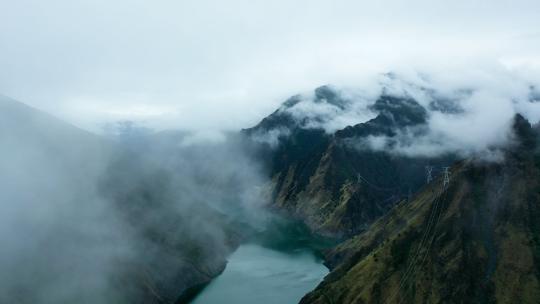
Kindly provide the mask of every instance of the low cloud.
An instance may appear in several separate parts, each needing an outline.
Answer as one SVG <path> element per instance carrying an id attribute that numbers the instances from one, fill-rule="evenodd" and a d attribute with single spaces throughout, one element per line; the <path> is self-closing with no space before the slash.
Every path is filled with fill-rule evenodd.
<path id="1" fill-rule="evenodd" d="M 0 59 L 0 92 L 66 118 L 79 125 L 93 129 L 105 120 L 131 120 L 146 121 L 154 128 L 211 129 L 236 130 L 255 123 L 288 96 L 326 83 L 357 86 L 360 78 L 371 77 L 376 73 L 398 69 L 437 65 L 452 68 L 458 61 L 467 61 L 464 65 L 475 66 L 485 60 L 502 60 L 513 66 L 538 67 L 539 40 L 537 27 L 539 3 L 531 0 L 499 1 L 476 1 L 456 0 L 442 4 L 433 1 L 419 0 L 341 1 L 337 3 L 320 0 L 286 1 L 282 0 L 269 2 L 241 0 L 221 2 L 207 0 L 146 2 L 90 0 L 75 1 L 54 0 L 45 5 L 42 0 L 3 1 L 0 8 L 0 44 L 2 48 Z"/>
<path id="2" fill-rule="evenodd" d="M 292 131 L 286 127 L 279 127 L 268 130 L 258 130 L 250 135 L 251 140 L 257 143 L 263 143 L 268 145 L 272 150 L 279 146 L 280 142 L 280 139 L 289 137 Z"/>
<path id="3" fill-rule="evenodd" d="M 382 90 L 385 94 L 401 97 L 412 97 L 428 111 L 428 119 L 426 124 L 397 130 L 395 136 L 368 137 L 360 140 L 359 147 L 366 145 L 375 150 L 382 150 L 410 156 L 434 156 L 446 153 L 453 153 L 464 156 L 482 155 L 490 159 L 499 159 L 498 149 L 512 142 L 512 121 L 516 114 L 521 114 L 535 124 L 540 120 L 540 104 L 531 99 L 532 88 L 536 86 L 535 79 L 523 79 L 513 71 L 501 69 L 488 74 L 477 71 L 471 71 L 453 75 L 443 74 L 423 74 L 419 77 L 396 76 L 402 79 L 386 82 Z"/>
<path id="4" fill-rule="evenodd" d="M 330 134 L 347 126 L 367 121 L 375 116 L 375 113 L 369 110 L 368 106 L 373 103 L 374 99 L 368 91 L 361 91 L 344 88 L 339 89 L 331 86 L 323 86 L 311 93 L 299 96 L 298 102 L 289 107 L 283 106 L 279 110 L 290 115 L 296 120 L 299 127 L 309 129 L 323 129 Z"/>
<path id="5" fill-rule="evenodd" d="M 512 121 L 516 114 L 521 114 L 534 124 L 540 120 L 540 107 L 538 89 L 540 82 L 540 69 L 534 74 L 530 68 L 524 74 L 523 70 L 501 64 L 489 64 L 482 68 L 456 68 L 446 71 L 435 69 L 396 72 L 378 75 L 353 87 L 344 88 L 327 86 L 319 88 L 313 92 L 295 97 L 294 102 L 285 102 L 277 113 L 283 115 L 287 115 L 293 119 L 293 128 L 322 129 L 329 134 L 346 127 L 366 122 L 380 114 L 373 106 L 380 96 L 390 96 L 413 100 L 427 111 L 427 120 L 425 124 L 407 126 L 394 130 L 395 134 L 391 136 L 371 136 L 356 139 L 353 144 L 360 149 L 370 149 L 411 156 L 436 156 L 447 153 L 457 154 L 462 156 L 481 155 L 488 159 L 500 159 L 499 149 L 512 142 Z M 288 136 L 291 130 L 273 129 L 266 133 L 266 138 L 276 145 L 278 136 Z"/>
<path id="6" fill-rule="evenodd" d="M 108 128 L 114 139 L 107 139 L 87 133 L 14 101 L 0 97 L 0 238 L 3 242 L 0 253 L 0 303 L 133 303 L 132 296 L 143 302 L 145 284 L 156 285 L 161 296 L 177 296 L 187 282 L 177 280 L 180 274 L 194 280 L 197 263 L 209 269 L 220 268 L 229 249 L 231 238 L 224 226 L 236 221 L 254 229 L 264 229 L 268 214 L 260 207 L 266 203 L 260 194 L 266 181 L 258 162 L 250 158 L 241 143 L 231 136 L 221 137 L 195 135 L 179 132 L 156 133 L 126 121 Z M 190 250 L 198 250 L 196 262 L 190 260 Z"/>

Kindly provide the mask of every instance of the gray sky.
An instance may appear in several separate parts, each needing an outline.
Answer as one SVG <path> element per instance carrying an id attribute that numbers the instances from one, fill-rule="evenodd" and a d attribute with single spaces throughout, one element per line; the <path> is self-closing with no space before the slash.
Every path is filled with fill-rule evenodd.
<path id="1" fill-rule="evenodd" d="M 378 73 L 394 70 L 418 70 L 444 74 L 448 70 L 459 71 L 460 67 L 492 70 L 494 66 L 520 70 L 521 74 L 536 74 L 540 67 L 540 1 L 417 0 L 409 1 L 328 1 L 240 0 L 228 1 L 116 0 L 17 0 L 0 3 L 0 93 L 45 110 L 88 129 L 97 129 L 103 122 L 131 118 L 157 128 L 212 129 L 235 129 L 250 126 L 270 112 L 288 96 L 328 83 L 355 86 Z"/>

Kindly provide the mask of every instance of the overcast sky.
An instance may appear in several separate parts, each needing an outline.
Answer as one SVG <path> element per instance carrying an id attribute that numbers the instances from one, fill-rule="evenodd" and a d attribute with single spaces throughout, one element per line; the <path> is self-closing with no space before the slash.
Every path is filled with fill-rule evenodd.
<path id="1" fill-rule="evenodd" d="M 153 127 L 195 129 L 235 129 L 250 126 L 270 112 L 288 96 L 328 83 L 353 86 L 376 74 L 393 70 L 422 69 L 440 72 L 458 67 L 478 67 L 498 65 L 528 70 L 540 69 L 540 1 L 499 0 L 483 1 L 464 0 L 442 1 L 431 0 L 361 1 L 275 0 L 271 1 L 243 0 L 226 1 L 110 0 L 7 0 L 0 3 L 0 93 L 47 111 L 85 128 L 97 130 L 103 122 L 125 119 L 140 120 Z"/>

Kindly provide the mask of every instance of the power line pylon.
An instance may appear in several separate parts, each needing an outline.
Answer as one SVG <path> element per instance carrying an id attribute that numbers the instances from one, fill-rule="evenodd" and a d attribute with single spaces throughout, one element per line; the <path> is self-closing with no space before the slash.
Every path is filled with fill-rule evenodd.
<path id="1" fill-rule="evenodd" d="M 449 184 L 450 180 L 450 170 L 449 172 L 450 167 L 443 167 L 443 172 L 444 176 L 443 185 L 445 187 Z"/>
<path id="2" fill-rule="evenodd" d="M 433 167 L 431 166 L 427 166 L 425 167 L 426 169 L 426 176 L 427 184 L 429 184 L 432 180 L 432 175 Z"/>

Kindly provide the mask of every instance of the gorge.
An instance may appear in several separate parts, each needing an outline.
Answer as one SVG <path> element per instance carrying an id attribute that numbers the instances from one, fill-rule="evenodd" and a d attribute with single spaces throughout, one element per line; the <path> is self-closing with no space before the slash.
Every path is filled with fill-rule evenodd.
<path id="1" fill-rule="evenodd" d="M 130 124 L 119 125 L 114 136 L 102 137 L 77 129 L 55 118 L 5 97 L 1 98 L 0 140 L 4 148 L 2 200 L 15 203 L 4 206 L 3 221 L 13 232 L 3 236 L 10 242 L 0 261 L 16 276 L 2 277 L 1 301 L 56 303 L 60 302 L 171 303 L 252 303 L 327 303 L 329 298 L 340 303 L 388 303 L 474 299 L 507 302 L 518 298 L 524 303 L 533 303 L 540 298 L 537 277 L 539 253 L 537 215 L 538 148 L 538 129 L 519 113 L 508 113 L 507 121 L 500 124 L 507 136 L 461 148 L 439 141 L 452 133 L 434 133 L 434 119 L 466 117 L 465 101 L 476 93 L 441 95 L 436 91 L 407 84 L 404 92 L 392 90 L 393 75 L 374 97 L 355 97 L 328 85 L 316 89 L 312 95 L 291 97 L 279 109 L 251 128 L 228 134 L 218 141 L 194 141 L 192 134 L 178 131 L 150 132 Z M 357 124 L 339 122 L 339 117 L 357 111 Z M 82 269 L 58 277 L 53 275 L 67 268 Z M 513 259 L 509 248 L 520 248 L 520 260 Z M 45 226 L 42 234 L 29 233 L 27 228 Z M 426 180 L 426 168 L 431 168 L 432 179 Z M 15 255 L 24 247 L 29 248 L 24 255 Z M 517 286 L 513 293 L 501 286 Z M 33 189 L 31 194 L 17 189 Z M 24 121 L 24 128 L 13 127 Z M 33 253 L 44 252 L 41 259 Z"/>

